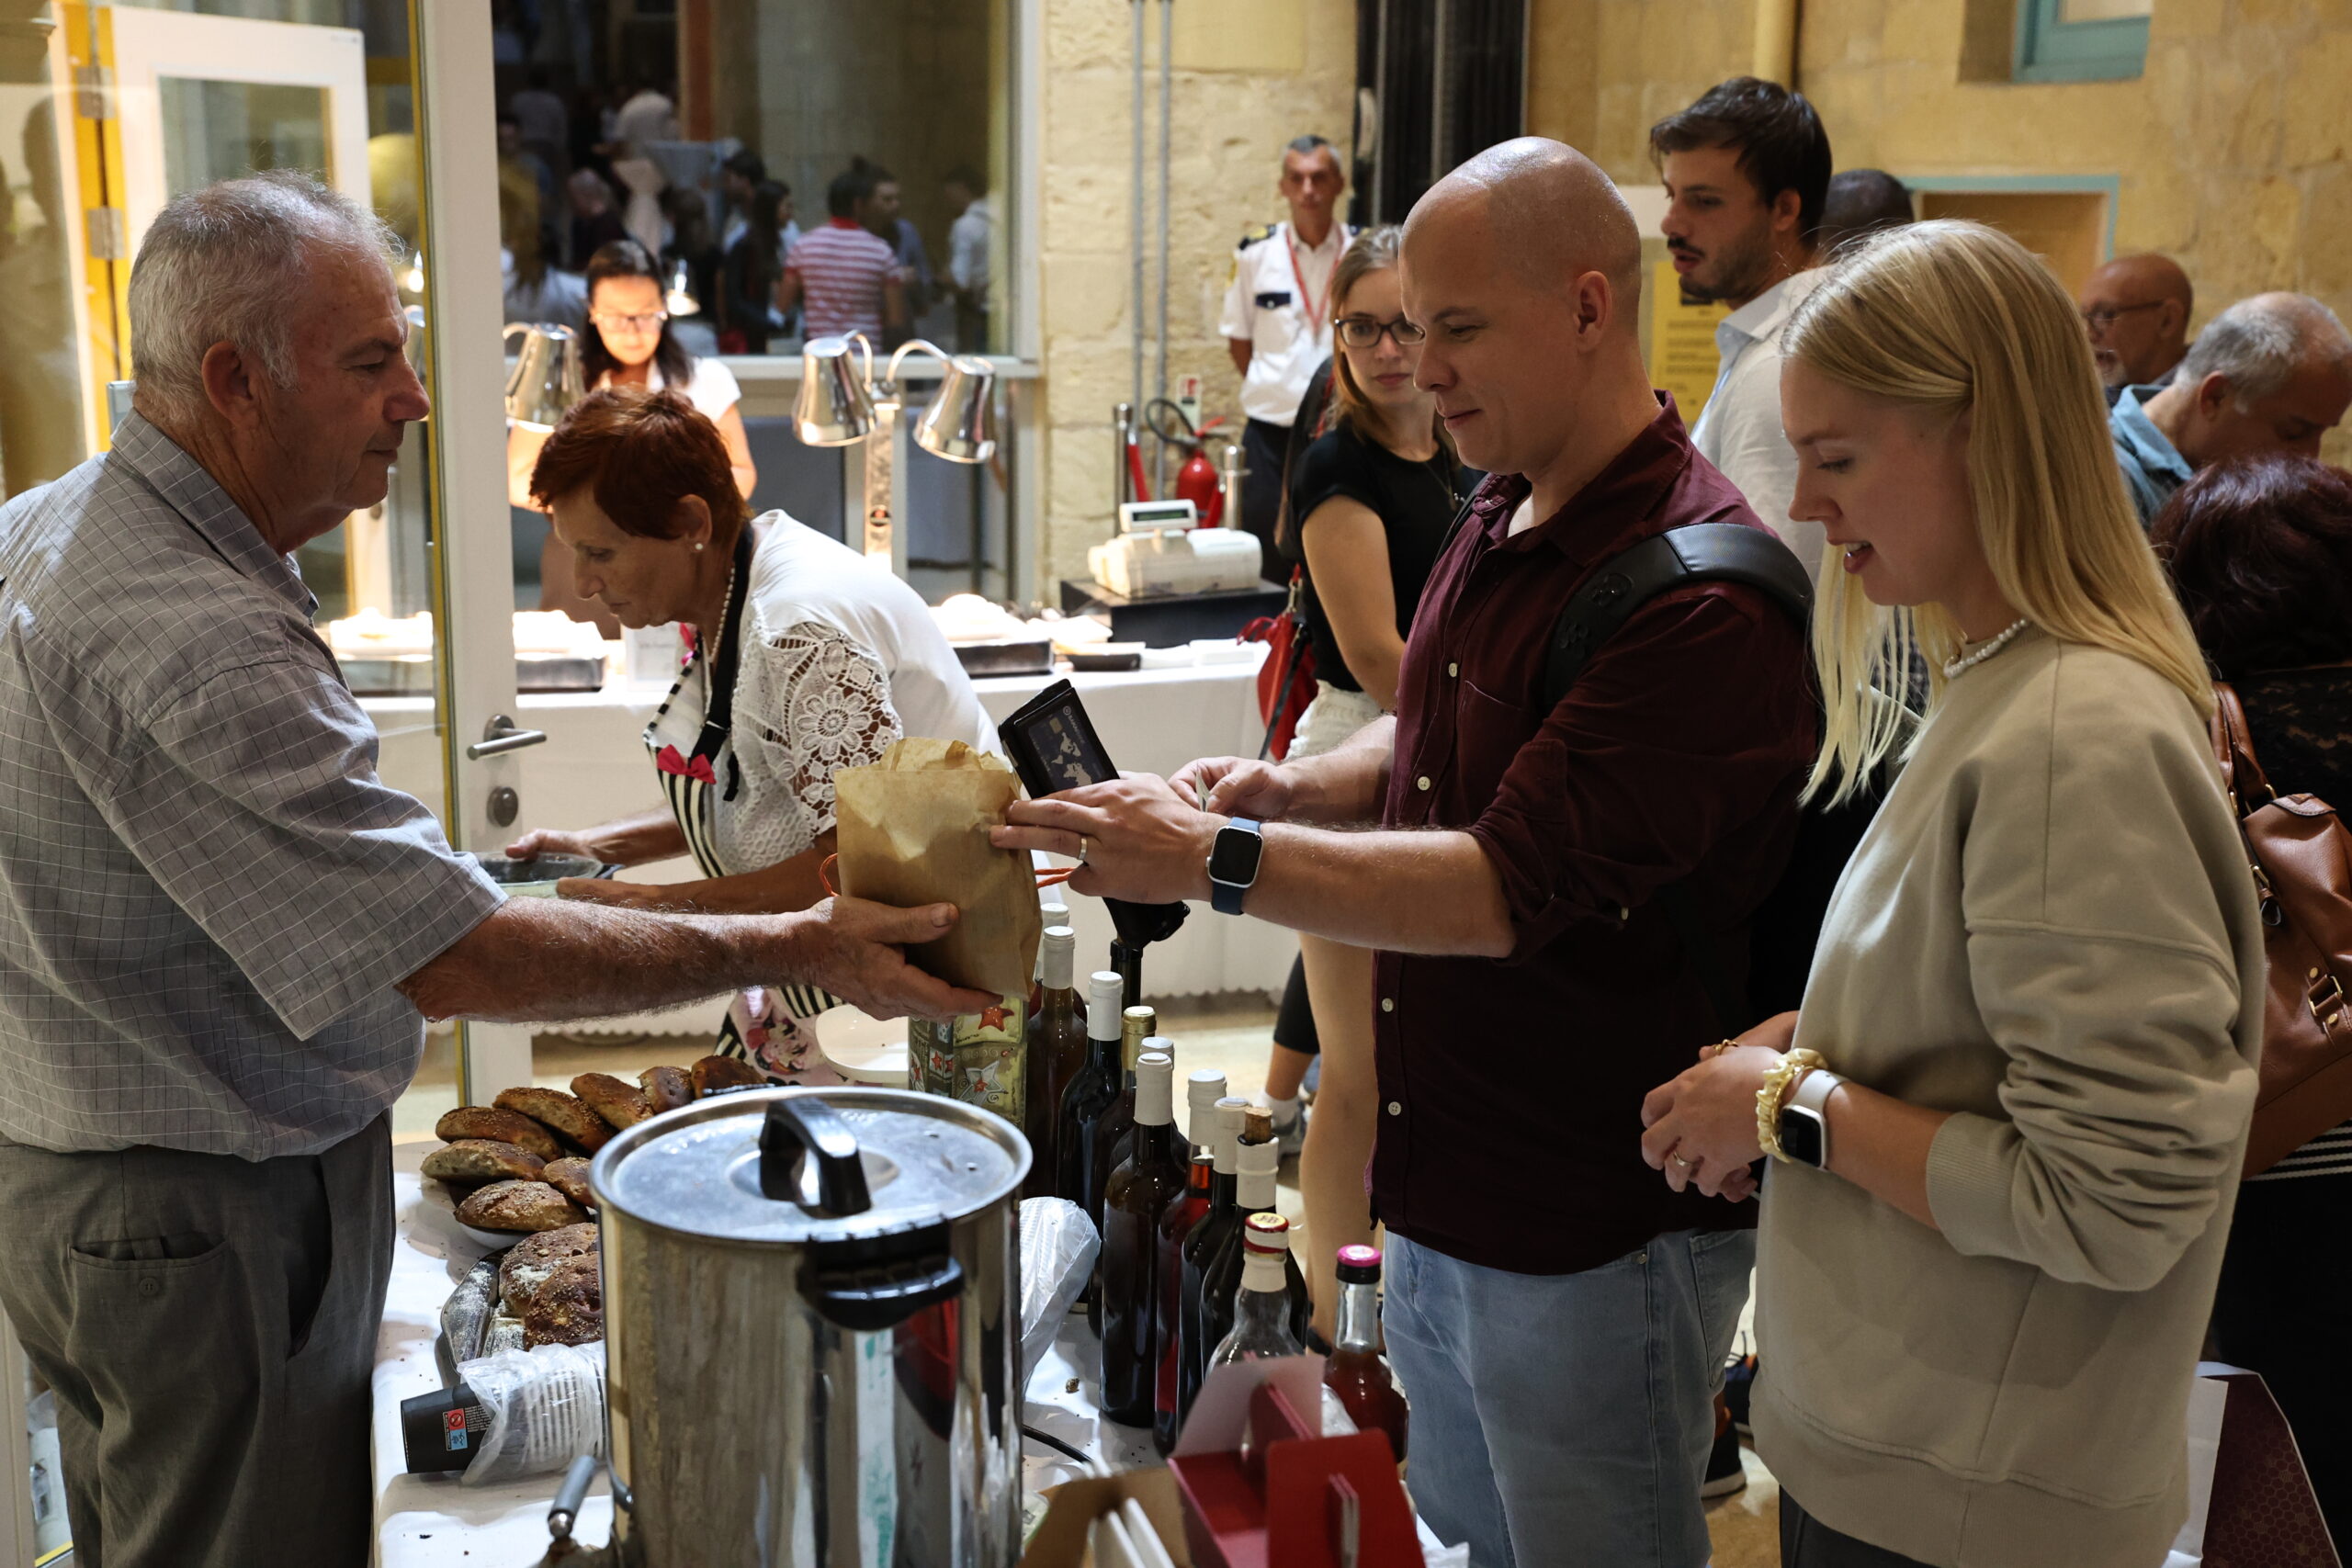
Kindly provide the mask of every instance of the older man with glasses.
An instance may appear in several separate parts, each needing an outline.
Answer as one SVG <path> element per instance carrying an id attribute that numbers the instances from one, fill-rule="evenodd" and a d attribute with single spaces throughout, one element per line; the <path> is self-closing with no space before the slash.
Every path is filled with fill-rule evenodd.
<path id="1" fill-rule="evenodd" d="M 378 220 L 307 176 L 283 172 L 220 184 L 175 198 L 151 225 L 133 267 L 129 304 L 141 381 L 108 452 L 0 510 L 0 1297 L 57 1404 L 76 1562 L 254 1568 L 363 1564 L 369 1557 L 370 1369 L 391 1255 L 389 1109 L 418 1066 L 424 1020 L 461 1014 L 521 1021 L 592 1017 L 688 1000 L 789 974 L 877 1010 L 948 1016 L 989 1003 L 911 970 L 895 945 L 933 939 L 955 913 L 840 903 L 797 916 L 684 919 L 505 896 L 447 844 L 427 808 L 377 776 L 377 737 L 318 633 L 291 552 L 382 499 L 407 426 L 427 415 Z"/>
<path id="2" fill-rule="evenodd" d="M 2114 258 L 2096 268 L 2076 298 L 2110 407 L 2125 387 L 2169 385 L 2187 350 L 2187 329 L 2194 310 L 2194 292 L 2186 273 L 2174 260 L 2157 254 L 2137 254 Z"/>

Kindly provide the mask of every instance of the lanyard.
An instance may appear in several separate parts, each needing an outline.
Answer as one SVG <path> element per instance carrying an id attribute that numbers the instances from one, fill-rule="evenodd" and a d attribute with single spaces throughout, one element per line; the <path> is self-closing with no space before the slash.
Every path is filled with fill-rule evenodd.
<path id="1" fill-rule="evenodd" d="M 1292 228 L 1286 223 L 1283 229 L 1290 265 L 1302 303 L 1305 307 L 1311 335 L 1319 338 L 1327 323 L 1323 321 L 1324 308 L 1329 304 L 1329 283 L 1335 279 L 1337 266 L 1327 282 L 1326 298 L 1319 308 L 1305 281 Z M 1341 236 L 1343 250 L 1348 236 L 1345 225 L 1335 225 Z"/>

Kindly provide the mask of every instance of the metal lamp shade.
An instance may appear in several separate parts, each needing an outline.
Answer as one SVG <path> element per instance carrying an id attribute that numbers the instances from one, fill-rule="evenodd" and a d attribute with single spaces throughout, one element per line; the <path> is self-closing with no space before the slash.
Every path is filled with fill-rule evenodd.
<path id="1" fill-rule="evenodd" d="M 507 337 L 523 334 L 522 348 L 505 386 L 504 405 L 507 416 L 519 425 L 539 432 L 551 431 L 567 412 L 586 396 L 577 334 L 566 326 L 548 324 L 511 323 L 505 330 Z"/>
<path id="2" fill-rule="evenodd" d="M 942 387 L 912 432 L 917 444 L 925 450 L 954 462 L 977 464 L 988 461 L 995 448 L 993 391 L 995 367 L 986 357 L 958 355 L 946 362 Z"/>
<path id="3" fill-rule="evenodd" d="M 795 431 L 802 444 L 819 446 L 847 446 L 866 438 L 876 428 L 876 414 L 871 392 L 872 350 L 861 334 L 832 336 L 812 339 L 804 345 L 802 375 L 795 409 Z M 853 363 L 853 349 L 864 351 L 864 370 Z"/>

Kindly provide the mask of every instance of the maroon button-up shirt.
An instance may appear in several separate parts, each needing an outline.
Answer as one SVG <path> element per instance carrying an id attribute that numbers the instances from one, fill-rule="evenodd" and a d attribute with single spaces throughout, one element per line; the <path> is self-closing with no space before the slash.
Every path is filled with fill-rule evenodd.
<path id="1" fill-rule="evenodd" d="M 1737 490 L 1694 450 L 1669 398 L 1656 420 L 1557 514 L 1513 537 L 1508 523 L 1531 489 L 1521 477 L 1497 475 L 1483 485 L 1430 580 L 1403 658 L 1385 826 L 1468 829 L 1499 874 L 1517 942 L 1506 960 L 1378 954 L 1375 1034 L 1381 1111 L 1372 1183 L 1378 1217 L 1399 1235 L 1474 1264 L 1527 1273 L 1561 1274 L 1605 1264 L 1666 1232 L 1752 1225 L 1755 1207 L 1672 1192 L 1639 1156 L 1641 1100 L 1721 1035 L 1696 971 L 1652 895 L 1664 885 L 1686 880 L 1737 981 L 1744 976 L 1748 918 L 1783 869 L 1793 837 L 1796 797 L 1818 741 L 1803 630 L 1759 590 L 1721 583 L 1679 589 L 1652 599 L 1596 652 L 1556 708 L 1542 705 L 1540 687 L 1554 626 L 1572 594 L 1597 565 L 1645 537 L 1690 523 L 1757 521 Z"/>

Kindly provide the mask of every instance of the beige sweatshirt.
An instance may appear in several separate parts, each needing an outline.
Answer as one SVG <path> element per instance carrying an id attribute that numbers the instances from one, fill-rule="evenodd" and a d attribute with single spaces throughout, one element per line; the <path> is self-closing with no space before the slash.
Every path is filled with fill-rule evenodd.
<path id="1" fill-rule="evenodd" d="M 1930 1230 L 1834 1174 L 1776 1163 L 1765 1185 L 1757 1310 L 1761 1371 L 1754 1411 L 1760 1452 L 1790 1494 L 1830 1528 L 1940 1568 L 2155 1568 L 2185 1517 L 2185 1408 L 2221 1262 L 2256 1086 L 2265 978 L 2261 929 L 2244 855 L 2199 721 L 2181 694 L 2138 662 L 2033 632 L 1957 679 L 1838 886 L 1810 979 L 1796 1039 L 1851 1079 L 1913 1103 L 1951 1111 L 1928 1160 Z"/>

